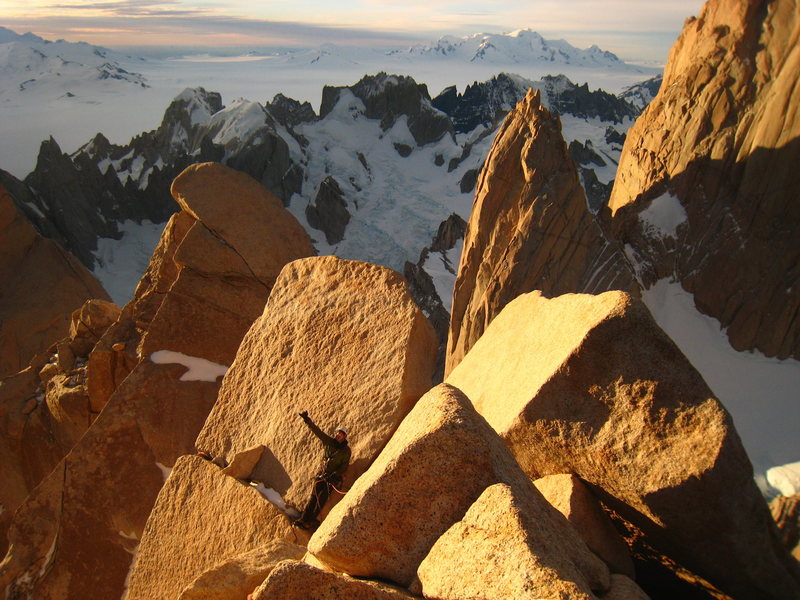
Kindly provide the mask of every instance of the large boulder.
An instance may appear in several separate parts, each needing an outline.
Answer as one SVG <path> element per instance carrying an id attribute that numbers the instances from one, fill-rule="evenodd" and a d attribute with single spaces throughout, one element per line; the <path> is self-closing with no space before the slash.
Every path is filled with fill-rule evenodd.
<path id="1" fill-rule="evenodd" d="M 256 550 L 274 540 L 292 537 L 290 522 L 286 517 L 254 488 L 222 473 L 219 467 L 198 456 L 184 456 L 179 459 L 158 496 L 137 550 L 136 560 L 130 575 L 126 600 L 147 600 L 160 597 L 176 598 L 199 576 L 222 561 Z"/>
<path id="2" fill-rule="evenodd" d="M 609 205 L 615 237 L 628 246 L 646 288 L 662 277 L 681 282 L 683 288 L 693 294 L 697 309 L 717 319 L 736 350 L 757 348 L 768 356 L 800 358 L 800 286 L 794 285 L 800 275 L 800 182 L 795 171 L 800 158 L 800 47 L 797 43 L 800 27 L 796 0 L 709 0 L 697 18 L 688 19 L 670 53 L 660 91 L 627 134 Z"/>
<path id="3" fill-rule="evenodd" d="M 627 545 L 614 527 L 611 520 L 587 487 L 574 474 L 554 474 L 534 480 L 534 484 L 549 503 L 562 513 L 578 532 L 591 550 L 606 562 L 612 572 L 626 575 L 631 578 L 635 578 L 634 568 Z"/>
<path id="4" fill-rule="evenodd" d="M 297 561 L 284 561 L 276 566 L 265 581 L 253 594 L 252 600 L 307 600 L 311 598 L 315 600 L 381 600 L 412 600 L 411 595 L 393 586 L 380 582 L 356 579 L 343 574 L 321 569 L 306 563 Z"/>
<path id="5" fill-rule="evenodd" d="M 230 464 L 237 455 L 261 444 L 267 447 L 249 475 L 281 494 L 288 503 L 300 506 L 305 502 L 312 478 L 319 468 L 322 448 L 296 414 L 307 409 L 316 423 L 328 433 L 341 426 L 347 430 L 353 455 L 345 483 L 345 487 L 367 468 L 420 396 L 429 389 L 436 353 L 436 335 L 422 312 L 414 304 L 401 275 L 385 267 L 328 256 L 295 261 L 285 267 L 261 316 L 249 330 L 223 383 L 219 398 L 197 440 L 197 447 Z"/>
<path id="6" fill-rule="evenodd" d="M 386 579 L 408 587 L 414 581 L 417 569 L 434 544 L 450 526 L 458 522 L 486 488 L 496 483 L 506 483 L 535 510 L 539 527 L 553 544 L 552 552 L 568 554 L 587 580 L 607 588 L 608 571 L 603 563 L 590 552 L 563 516 L 547 503 L 524 474 L 498 436 L 476 412 L 467 397 L 454 387 L 442 384 L 429 392 L 418 402 L 368 471 L 358 480 L 309 541 L 308 550 L 320 560 L 336 569 L 356 576 Z"/>
<path id="7" fill-rule="evenodd" d="M 752 469 L 730 417 L 676 345 L 657 327 L 643 304 L 623 292 L 608 292 L 597 296 L 574 294 L 548 299 L 536 292 L 520 296 L 506 307 L 446 381 L 468 394 L 478 411 L 504 439 L 527 474 L 533 477 L 572 472 L 588 483 L 606 505 L 640 528 L 650 545 L 688 571 L 693 572 L 734 597 L 763 598 L 795 598 L 800 591 L 785 550 L 781 547 L 765 503 L 754 482 Z"/>
<path id="8" fill-rule="evenodd" d="M 607 240 L 588 208 L 575 166 L 562 136 L 560 120 L 541 105 L 539 92 L 531 90 L 507 117 L 496 137 L 482 171 L 467 229 L 453 296 L 445 375 L 452 371 L 503 307 L 519 294 L 540 289 L 547 297 L 572 292 L 600 292 L 612 289 L 635 291 L 639 287 L 619 248 Z"/>
<path id="9" fill-rule="evenodd" d="M 419 567 L 418 574 L 423 594 L 427 597 L 445 600 L 458 600 L 464 598 L 512 598 L 516 599 L 567 598 L 586 600 L 593 599 L 592 589 L 604 591 L 609 588 L 609 573 L 580 563 L 580 554 L 558 537 L 559 531 L 550 527 L 546 503 L 534 501 L 535 496 L 516 492 L 508 485 L 500 483 L 487 488 L 459 522 L 455 524 L 439 538 Z M 587 576 L 595 576 L 587 582 Z"/>
<path id="10" fill-rule="evenodd" d="M 45 351 L 58 340 L 68 335 L 73 311 L 78 309 L 89 299 L 111 299 L 100 284 L 80 262 L 53 241 L 40 236 L 19 212 L 6 188 L 0 186 L 0 284 L 0 378 L 25 370 L 35 355 Z"/>
<path id="11" fill-rule="evenodd" d="M 285 560 L 300 560 L 306 552 L 305 548 L 289 542 L 279 541 L 271 541 L 252 550 L 222 561 L 199 575 L 181 592 L 176 600 L 240 600 L 247 594 L 251 593 L 262 583 L 277 564 Z"/>
<path id="12" fill-rule="evenodd" d="M 164 473 L 182 455 L 196 452 L 194 441 L 218 395 L 221 373 L 233 360 L 242 337 L 262 310 L 280 267 L 279 262 L 314 254 L 307 235 L 279 201 L 249 178 L 217 164 L 192 166 L 175 181 L 175 198 L 187 208 L 173 216 L 134 297 L 90 354 L 87 377 L 90 398 L 108 398 L 105 408 L 69 454 L 17 510 L 9 531 L 10 550 L 0 567 L 0 585 L 9 595 L 25 593 L 47 600 L 71 598 L 102 599 L 121 596 L 136 545 L 164 480 Z M 237 226 L 234 218 L 238 213 L 247 223 Z"/>

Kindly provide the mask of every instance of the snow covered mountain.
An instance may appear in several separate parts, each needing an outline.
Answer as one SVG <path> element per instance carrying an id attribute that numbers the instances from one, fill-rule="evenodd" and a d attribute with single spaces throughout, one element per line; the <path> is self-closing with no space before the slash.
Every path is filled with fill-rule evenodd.
<path id="1" fill-rule="evenodd" d="M 73 97 L 81 94 L 82 87 L 96 81 L 111 81 L 143 87 L 149 86 L 141 74 L 130 72 L 120 65 L 120 59 L 130 58 L 109 50 L 81 42 L 72 43 L 62 40 L 51 42 L 29 33 L 21 35 L 0 26 L 0 102 L 24 101 L 31 93 L 52 98 Z"/>
<path id="2" fill-rule="evenodd" d="M 636 68 L 621 61 L 617 56 L 594 45 L 581 51 L 564 40 L 546 40 L 538 33 L 530 29 L 521 29 L 507 34 L 490 34 L 480 33 L 464 37 L 444 36 L 434 44 L 415 46 L 406 51 L 406 56 L 445 59 L 457 59 L 462 61 L 507 64 L 519 64 L 533 62 L 547 63 L 553 65 L 601 66 L 622 69 Z"/>
<path id="3" fill-rule="evenodd" d="M 265 105 L 240 98 L 223 108 L 220 96 L 200 88 L 187 89 L 173 100 L 157 130 L 136 135 L 127 145 L 116 145 L 100 134 L 72 155 L 64 155 L 53 140 L 43 146 L 38 168 L 22 183 L 6 174 L 0 178 L 15 194 L 21 210 L 40 230 L 57 239 L 97 273 L 113 297 L 124 303 L 138 279 L 116 265 L 125 259 L 121 244 L 140 248 L 136 231 L 152 238 L 153 223 L 162 222 L 175 208 L 169 196 L 169 182 L 189 163 L 214 159 L 253 176 L 279 197 L 311 234 L 320 253 L 380 263 L 402 271 L 406 262 L 416 264 L 442 222 L 453 214 L 468 219 L 477 176 L 502 118 L 531 87 L 539 88 L 548 104 L 561 113 L 567 138 L 585 151 L 575 157 L 596 173 L 603 186 L 609 184 L 621 146 L 617 142 L 632 123 L 637 110 L 609 93 L 592 92 L 561 77 L 535 81 L 503 74 L 458 94 L 452 87 L 432 99 L 425 86 L 408 77 L 381 73 L 349 86 L 325 87 L 319 116 L 311 106 L 279 95 Z M 441 280 L 433 283 L 442 290 L 451 289 L 459 257 L 450 247 L 429 252 L 428 261 L 439 261 L 448 268 L 420 265 Z M 443 296 L 445 310 L 449 301 L 448 290 Z"/>
<path id="4" fill-rule="evenodd" d="M 53 136 L 65 151 L 72 153 L 100 130 L 112 142 L 122 144 L 138 133 L 157 127 L 165 106 L 185 87 L 202 87 L 220 92 L 228 102 L 239 97 L 264 100 L 280 94 L 305 102 L 319 103 L 319 90 L 325 85 L 347 86 L 367 73 L 392 72 L 426 83 L 432 95 L 453 84 L 460 90 L 476 82 L 487 81 L 501 72 L 512 72 L 534 82 L 544 76 L 563 74 L 571 79 L 615 94 L 658 71 L 625 64 L 596 49 L 579 50 L 562 41 L 547 41 L 528 29 L 505 35 L 478 35 L 412 48 L 379 49 L 325 45 L 316 48 L 274 51 L 265 49 L 245 51 L 239 56 L 213 52 L 136 57 L 83 43 L 50 42 L 32 34 L 20 35 L 7 29 L 0 29 L 0 129 L 4 142 L 0 146 L 0 167 L 22 178 L 33 169 L 40 142 Z M 452 46 L 458 49 L 447 54 L 433 49 Z"/>

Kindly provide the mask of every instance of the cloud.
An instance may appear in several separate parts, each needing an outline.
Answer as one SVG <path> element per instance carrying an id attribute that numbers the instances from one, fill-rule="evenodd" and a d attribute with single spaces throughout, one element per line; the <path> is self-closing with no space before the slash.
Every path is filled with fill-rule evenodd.
<path id="1" fill-rule="evenodd" d="M 95 30 L 133 31 L 133 36 L 125 40 L 115 40 L 118 45 L 147 45 L 153 43 L 165 43 L 164 36 L 169 34 L 171 44 L 178 45 L 193 44 L 211 44 L 225 39 L 231 44 L 289 45 L 316 46 L 324 42 L 346 44 L 395 45 L 422 41 L 427 38 L 416 34 L 396 31 L 382 31 L 345 25 L 325 25 L 293 21 L 278 21 L 219 15 L 187 11 L 177 11 L 171 12 L 150 10 L 147 14 L 132 15 L 115 13 L 97 17 L 83 14 L 62 15 L 54 14 L 33 20 L 18 18 L 3 19 L 7 26 L 17 31 L 32 30 L 42 33 L 58 32 L 58 37 L 70 38 L 69 33 L 90 33 Z M 86 34 L 82 41 L 107 44 L 109 41 L 99 41 Z M 124 4 L 138 4 L 136 10 L 149 3 L 130 0 Z M 93 4 L 100 7 L 115 3 L 101 2 Z"/>
<path id="2" fill-rule="evenodd" d="M 41 7 L 45 10 L 52 11 L 74 10 L 79 11 L 111 11 L 118 14 L 138 14 L 147 13 L 156 10 L 160 11 L 162 6 L 180 6 L 183 4 L 177 0 L 166 0 L 159 2 L 154 2 L 151 0 L 119 0 L 121 1 L 92 2 L 52 4 Z"/>

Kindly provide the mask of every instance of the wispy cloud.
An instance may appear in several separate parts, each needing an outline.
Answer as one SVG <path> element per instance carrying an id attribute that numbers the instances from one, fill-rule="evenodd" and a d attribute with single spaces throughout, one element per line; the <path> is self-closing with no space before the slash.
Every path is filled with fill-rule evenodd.
<path id="1" fill-rule="evenodd" d="M 70 37 L 65 32 L 98 33 L 112 31 L 130 31 L 136 36 L 126 40 L 125 45 L 136 44 L 212 44 L 216 43 L 313 46 L 326 42 L 346 44 L 394 45 L 421 41 L 428 38 L 411 33 L 392 31 L 380 31 L 344 25 L 324 25 L 302 22 L 262 20 L 201 13 L 176 12 L 172 14 L 151 13 L 133 18 L 127 15 L 109 15 L 100 20 L 92 16 L 54 15 L 37 19 L 37 32 L 62 32 L 60 37 Z M 25 19 L 5 19 L 3 24 L 20 32 L 20 25 L 26 24 L 25 30 L 30 29 Z M 94 42 L 109 45 L 108 41 L 89 40 Z"/>
<path id="2" fill-rule="evenodd" d="M 139 15 L 162 11 L 164 6 L 183 6 L 183 4 L 177 0 L 166 0 L 159 2 L 154 2 L 151 0 L 121 0 L 119 1 L 95 2 L 69 3 L 53 4 L 43 6 L 43 10 L 56 11 L 70 10 L 81 11 L 110 11 L 119 14 Z M 182 9 L 181 12 L 203 12 L 191 9 Z"/>

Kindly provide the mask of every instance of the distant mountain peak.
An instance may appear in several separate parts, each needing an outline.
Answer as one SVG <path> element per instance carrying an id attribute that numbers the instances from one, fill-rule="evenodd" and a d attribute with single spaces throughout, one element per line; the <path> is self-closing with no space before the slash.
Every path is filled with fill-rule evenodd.
<path id="1" fill-rule="evenodd" d="M 584 66 L 602 66 L 623 67 L 627 66 L 617 56 L 594 45 L 584 50 L 578 49 L 564 40 L 546 40 L 540 33 L 528 28 L 523 28 L 507 33 L 478 33 L 463 37 L 443 36 L 434 44 L 412 46 L 406 53 L 411 56 L 438 58 L 448 57 L 474 63 L 478 62 L 504 64 L 539 63 Z"/>
<path id="2" fill-rule="evenodd" d="M 10 29 L 0 26 L 0 43 L 15 42 L 26 42 L 49 43 L 48 41 L 30 32 L 23 34 L 19 34 Z"/>

